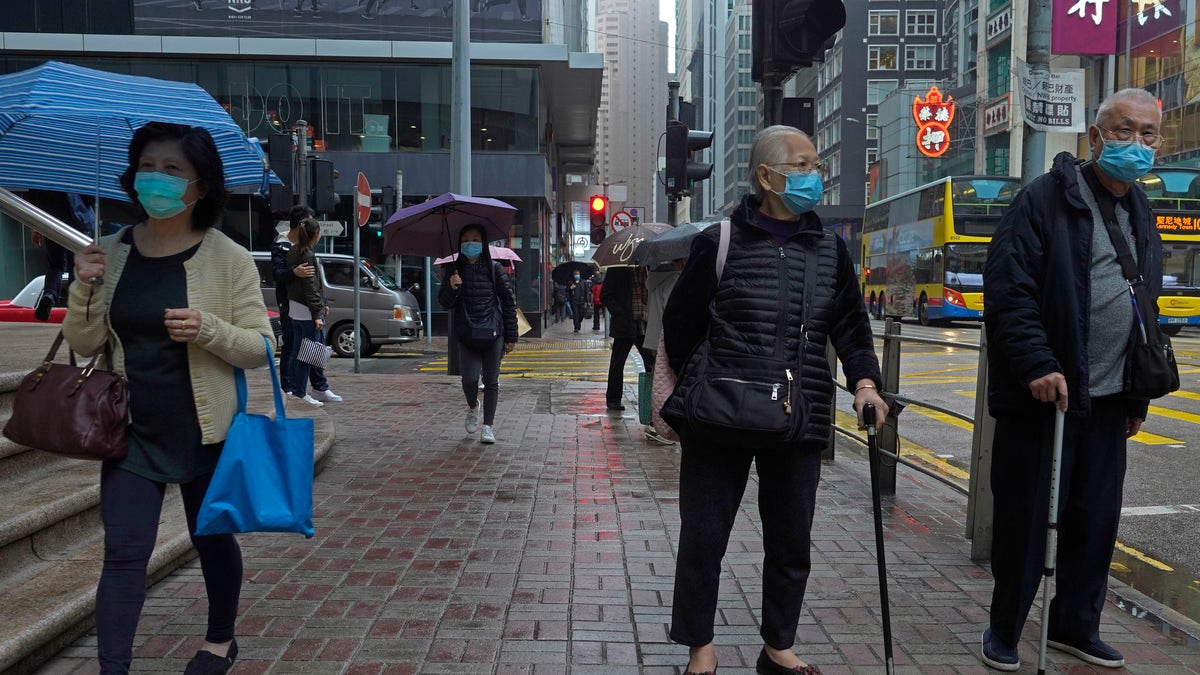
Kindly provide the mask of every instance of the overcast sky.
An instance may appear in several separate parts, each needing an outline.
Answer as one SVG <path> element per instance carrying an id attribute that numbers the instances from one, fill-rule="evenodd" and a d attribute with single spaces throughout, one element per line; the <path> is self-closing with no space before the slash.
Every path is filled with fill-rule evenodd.
<path id="1" fill-rule="evenodd" d="M 669 46 L 667 60 L 668 71 L 673 71 L 675 62 L 674 52 L 675 36 L 675 8 L 676 0 L 659 0 L 660 15 L 660 19 L 668 24 Z"/>

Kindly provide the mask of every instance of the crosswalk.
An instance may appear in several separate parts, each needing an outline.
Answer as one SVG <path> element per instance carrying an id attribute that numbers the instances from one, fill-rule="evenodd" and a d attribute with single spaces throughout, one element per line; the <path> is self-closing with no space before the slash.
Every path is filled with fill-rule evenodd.
<path id="1" fill-rule="evenodd" d="M 512 352 L 504 357 L 501 367 L 501 378 L 570 380 L 606 382 L 611 351 L 605 340 L 592 339 L 556 342 L 522 343 Z M 626 383 L 636 384 L 639 373 L 645 370 L 641 356 L 636 350 L 632 350 L 625 364 L 624 379 Z M 424 372 L 446 372 L 447 358 L 441 357 L 428 362 L 418 370 Z"/>

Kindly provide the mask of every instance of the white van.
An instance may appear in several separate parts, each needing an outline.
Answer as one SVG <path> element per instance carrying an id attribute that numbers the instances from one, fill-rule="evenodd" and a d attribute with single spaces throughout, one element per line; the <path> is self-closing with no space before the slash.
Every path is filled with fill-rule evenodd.
<path id="1" fill-rule="evenodd" d="M 384 345 L 419 341 L 424 326 L 416 298 L 409 292 L 400 288 L 386 272 L 364 260 L 359 262 L 361 322 L 364 346 L 361 355 L 370 357 Z M 330 309 L 325 328 L 326 340 L 337 356 L 352 357 L 354 348 L 353 315 L 354 311 L 354 261 L 352 256 L 339 254 L 317 253 L 318 266 Z M 253 256 L 258 268 L 264 301 L 268 308 L 276 308 L 276 293 L 269 252 L 254 251 Z"/>

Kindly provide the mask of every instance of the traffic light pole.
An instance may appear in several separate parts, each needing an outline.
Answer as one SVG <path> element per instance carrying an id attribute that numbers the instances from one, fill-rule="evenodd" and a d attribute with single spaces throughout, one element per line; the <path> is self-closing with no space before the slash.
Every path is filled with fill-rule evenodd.
<path id="1" fill-rule="evenodd" d="M 297 145 L 298 173 L 296 179 L 296 193 L 299 205 L 308 206 L 308 191 L 309 185 L 307 163 L 307 142 L 308 126 L 306 121 L 302 119 L 296 121 L 296 128 L 299 139 Z"/>
<path id="2" fill-rule="evenodd" d="M 681 84 L 677 81 L 668 81 L 669 107 L 669 118 L 667 122 L 668 127 L 679 123 L 679 102 L 678 91 Z M 668 206 L 667 207 L 667 223 L 672 228 L 677 227 L 677 217 L 678 195 L 668 188 L 667 193 Z"/>
<path id="3" fill-rule="evenodd" d="M 764 128 L 782 123 L 783 84 L 789 76 L 774 72 L 764 74 L 763 81 L 761 86 L 763 99 Z"/>

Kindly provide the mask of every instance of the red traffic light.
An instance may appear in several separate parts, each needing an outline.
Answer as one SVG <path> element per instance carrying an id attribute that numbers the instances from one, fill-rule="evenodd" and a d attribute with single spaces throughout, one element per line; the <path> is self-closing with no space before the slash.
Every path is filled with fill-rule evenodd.
<path id="1" fill-rule="evenodd" d="M 590 201 L 590 207 L 593 213 L 603 213 L 606 209 L 607 205 L 607 201 L 605 197 L 597 195 L 592 197 Z"/>

